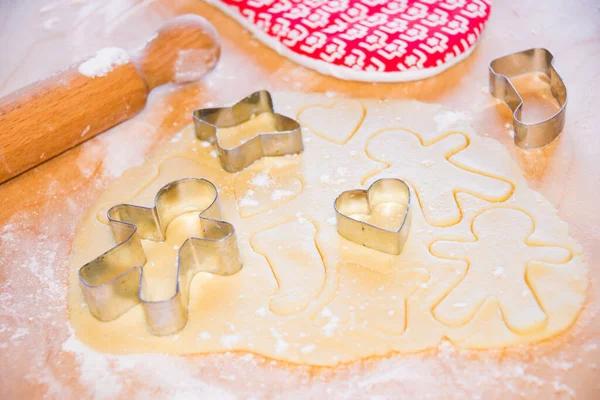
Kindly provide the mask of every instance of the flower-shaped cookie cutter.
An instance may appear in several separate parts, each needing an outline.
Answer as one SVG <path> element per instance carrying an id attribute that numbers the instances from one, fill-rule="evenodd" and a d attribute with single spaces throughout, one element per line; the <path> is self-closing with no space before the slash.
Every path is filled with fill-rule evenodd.
<path id="1" fill-rule="evenodd" d="M 385 178 L 375 181 L 367 190 L 361 189 L 348 190 L 339 195 L 334 202 L 338 232 L 342 237 L 359 244 L 376 250 L 395 255 L 400 254 L 408 237 L 411 222 L 410 205 L 411 194 L 409 186 L 403 180 L 392 178 Z M 396 229 L 390 230 L 353 218 L 352 214 L 370 214 L 374 208 L 385 203 L 397 203 L 407 205 L 400 226 Z"/>
<path id="2" fill-rule="evenodd" d="M 208 180 L 197 178 L 186 178 L 165 184 L 155 196 L 155 205 L 151 208 L 127 204 L 118 204 L 108 209 L 108 219 L 117 245 L 79 269 L 79 281 L 86 301 L 93 316 L 101 321 L 111 321 L 119 317 L 134 306 L 142 302 L 148 327 L 152 334 L 162 336 L 177 332 L 186 325 L 190 283 L 197 272 L 208 272 L 220 275 L 231 275 L 240 271 L 242 267 L 234 227 L 220 219 L 217 188 Z M 168 225 L 177 217 L 186 213 L 198 211 L 198 221 L 204 237 L 190 237 L 179 248 L 177 263 L 177 280 L 171 297 L 163 300 L 153 300 L 145 297 L 144 265 L 147 261 L 141 239 L 164 242 Z"/>
<path id="3" fill-rule="evenodd" d="M 303 145 L 301 127 L 296 120 L 274 112 L 272 98 L 268 91 L 263 90 L 252 94 L 230 107 L 199 109 L 193 112 L 196 136 L 201 140 L 208 141 L 215 144 L 222 167 L 229 172 L 238 172 L 264 156 L 279 156 L 303 152 Z M 251 139 L 237 146 L 229 148 L 222 146 L 219 136 L 219 129 L 227 128 L 239 125 L 262 113 L 271 113 L 274 119 L 276 128 L 273 132 L 259 133 Z"/>
<path id="4" fill-rule="evenodd" d="M 493 96 L 506 103 L 513 112 L 514 142 L 517 146 L 523 149 L 535 149 L 543 147 L 549 144 L 559 136 L 564 128 L 567 102 L 567 90 L 565 84 L 553 65 L 553 54 L 545 48 L 534 48 L 500 57 L 490 63 L 489 70 L 490 92 Z M 544 120 L 532 123 L 524 122 L 521 118 L 521 113 L 524 101 L 510 79 L 520 75 L 535 72 L 542 73 L 550 79 L 550 89 L 553 96 L 558 103 L 559 109 L 555 114 Z"/>

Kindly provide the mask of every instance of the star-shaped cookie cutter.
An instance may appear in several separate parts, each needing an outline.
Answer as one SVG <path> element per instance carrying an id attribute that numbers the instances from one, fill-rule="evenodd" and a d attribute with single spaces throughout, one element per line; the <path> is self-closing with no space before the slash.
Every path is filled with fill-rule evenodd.
<path id="1" fill-rule="evenodd" d="M 392 178 L 386 178 L 375 181 L 367 190 L 361 189 L 348 190 L 339 195 L 334 202 L 338 234 L 345 238 L 363 246 L 394 255 L 400 254 L 408 237 L 411 219 L 410 208 L 411 195 L 409 186 L 403 180 Z M 376 206 L 389 202 L 395 203 L 406 204 L 406 209 L 401 223 L 398 229 L 392 230 L 386 229 L 351 217 L 352 214 L 370 214 Z"/>
<path id="2" fill-rule="evenodd" d="M 119 317 L 134 306 L 142 302 L 148 327 L 152 334 L 162 336 L 177 332 L 186 325 L 190 283 L 197 272 L 208 272 L 220 275 L 231 275 L 240 271 L 242 267 L 234 227 L 220 219 L 217 188 L 208 180 L 199 178 L 185 178 L 167 184 L 158 191 L 153 208 L 119 203 L 108 210 L 108 219 L 117 245 L 79 269 L 79 281 L 86 301 L 93 316 L 101 321 L 111 321 Z M 181 214 L 198 211 L 198 221 L 204 237 L 190 237 L 179 248 L 177 263 L 177 279 L 172 296 L 164 300 L 145 299 L 144 265 L 147 261 L 141 239 L 164 242 L 168 225 Z"/>
<path id="3" fill-rule="evenodd" d="M 559 136 L 564 128 L 567 102 L 567 90 L 565 84 L 553 65 L 553 54 L 545 48 L 534 48 L 500 57 L 490 63 L 489 70 L 490 92 L 493 96 L 506 103 L 513 112 L 514 142 L 517 146 L 523 149 L 535 149 L 543 147 L 549 144 Z M 550 80 L 550 89 L 553 96 L 558 103 L 560 107 L 556 113 L 545 120 L 533 123 L 527 123 L 521 120 L 521 113 L 524 101 L 512 83 L 511 78 L 533 72 L 544 73 Z"/>
<path id="4" fill-rule="evenodd" d="M 193 112 L 196 136 L 201 140 L 208 141 L 215 144 L 222 167 L 229 172 L 238 172 L 264 156 L 279 156 L 303 152 L 303 144 L 300 124 L 296 120 L 274 112 L 272 98 L 268 91 L 263 90 L 252 94 L 230 107 L 199 109 Z M 219 129 L 227 128 L 239 125 L 262 113 L 269 113 L 273 115 L 276 127 L 275 131 L 259 133 L 251 139 L 237 146 L 229 148 L 222 146 L 219 136 Z"/>

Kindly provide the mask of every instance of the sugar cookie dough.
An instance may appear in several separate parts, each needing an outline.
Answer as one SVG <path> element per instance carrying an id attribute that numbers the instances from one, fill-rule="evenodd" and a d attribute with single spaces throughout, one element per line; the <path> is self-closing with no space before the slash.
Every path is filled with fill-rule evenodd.
<path id="1" fill-rule="evenodd" d="M 588 276 L 580 245 L 576 243 L 550 203 L 527 185 L 518 166 L 500 143 L 477 135 L 467 124 L 436 105 L 416 102 L 337 99 L 315 94 L 274 93 L 276 110 L 302 122 L 305 151 L 299 155 L 263 158 L 241 172 L 231 174 L 222 170 L 211 143 L 197 141 L 191 126 L 162 147 L 142 165 L 127 171 L 108 188 L 79 224 L 71 255 L 68 297 L 71 322 L 78 339 L 97 350 L 110 353 L 159 352 L 185 354 L 230 351 L 246 351 L 294 363 L 328 366 L 392 352 L 413 352 L 435 347 L 445 338 L 462 347 L 484 349 L 533 342 L 555 336 L 573 324 L 587 300 Z M 110 206 L 123 202 L 151 207 L 157 190 L 166 183 L 187 176 L 205 177 L 218 186 L 223 219 L 234 225 L 244 266 L 240 273 L 227 278 L 199 273 L 191 284 L 188 324 L 180 333 L 164 337 L 153 336 L 147 330 L 142 307 L 138 305 L 113 322 L 99 322 L 90 313 L 78 285 L 78 268 L 115 245 L 105 215 Z M 333 200 L 345 190 L 364 187 L 384 176 L 403 179 L 413 188 L 412 221 L 409 238 L 400 257 L 383 253 L 346 241 L 336 233 Z M 152 290 L 159 299 L 173 283 L 176 247 L 194 233 L 187 214 L 171 223 L 164 243 L 146 243 Z M 356 216 L 376 223 L 391 213 L 405 211 L 391 203 L 372 215 Z M 248 139 L 248 129 L 241 127 L 227 132 L 228 143 Z M 253 130 L 269 119 L 261 115 L 251 122 Z"/>

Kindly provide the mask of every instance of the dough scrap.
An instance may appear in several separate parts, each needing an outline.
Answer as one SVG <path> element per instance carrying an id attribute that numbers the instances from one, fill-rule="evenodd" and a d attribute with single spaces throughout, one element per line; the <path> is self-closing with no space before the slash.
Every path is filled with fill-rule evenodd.
<path id="1" fill-rule="evenodd" d="M 223 171 L 210 143 L 197 141 L 191 127 L 160 148 L 144 165 L 131 169 L 111 185 L 81 221 L 75 237 L 70 267 L 68 298 L 71 322 L 78 339 L 100 351 L 112 353 L 156 352 L 186 354 L 240 350 L 295 363 L 328 366 L 392 352 L 412 352 L 436 347 L 444 337 L 465 348 L 484 349 L 533 342 L 555 336 L 573 324 L 585 304 L 589 283 L 580 245 L 569 235 L 568 228 L 547 200 L 528 187 L 518 166 L 499 142 L 479 136 L 463 121 L 453 120 L 452 125 L 438 123 L 447 113 L 439 105 L 405 101 L 334 99 L 319 94 L 273 93 L 277 112 L 299 119 L 304 126 L 305 151 L 300 155 L 262 158 L 243 171 L 231 174 Z M 137 306 L 113 322 L 103 323 L 91 317 L 78 284 L 77 269 L 115 244 L 106 221 L 106 209 L 120 202 L 150 206 L 158 189 L 167 182 L 187 176 L 205 177 L 218 186 L 223 219 L 235 225 L 244 267 L 238 274 L 226 278 L 199 273 L 191 284 L 188 325 L 176 335 L 155 337 L 147 331 L 142 308 Z M 362 247 L 337 235 L 332 201 L 343 191 L 364 186 L 381 177 L 397 177 L 410 183 L 418 201 L 413 202 L 411 232 L 401 255 L 395 256 Z M 166 242 L 147 245 L 165 249 L 149 259 L 159 276 L 168 276 L 173 267 L 168 253 L 188 231 L 186 214 L 171 225 Z M 526 298 L 513 296 L 527 290 L 532 294 Z M 157 280 L 156 293 L 160 296 L 160 285 L 170 282 Z M 234 136 L 245 134 L 239 126 Z M 465 303 L 464 309 L 454 304 Z"/>

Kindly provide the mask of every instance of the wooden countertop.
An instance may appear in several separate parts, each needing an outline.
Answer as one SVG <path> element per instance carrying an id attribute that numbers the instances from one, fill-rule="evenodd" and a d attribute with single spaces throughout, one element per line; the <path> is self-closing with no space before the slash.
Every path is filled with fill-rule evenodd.
<path id="1" fill-rule="evenodd" d="M 600 277 L 599 213 L 596 206 L 600 197 L 600 76 L 597 62 L 600 58 L 600 4 L 593 0 L 570 2 L 563 1 L 507 0 L 495 3 L 487 29 L 476 51 L 467 60 L 436 77 L 417 82 L 394 84 L 373 84 L 342 81 L 315 73 L 277 55 L 222 13 L 199 0 L 38 0 L 24 1 L 11 0 L 0 2 L 0 95 L 6 94 L 109 45 L 130 49 L 142 44 L 163 21 L 181 13 L 196 13 L 207 17 L 216 27 L 223 41 L 223 58 L 217 69 L 198 84 L 164 87 L 154 91 L 147 107 L 138 117 L 0 186 L 0 306 L 0 398 L 75 397 L 151 396 L 202 393 L 206 395 L 273 396 L 285 393 L 304 398 L 330 393 L 335 396 L 358 397 L 364 394 L 421 397 L 551 398 L 599 399 L 600 357 L 600 297 L 597 288 Z M 112 359 L 91 352 L 85 357 L 60 350 L 70 335 L 65 295 L 68 257 L 76 223 L 109 183 L 189 122 L 191 109 L 214 102 L 232 101 L 260 88 L 314 92 L 334 91 L 347 96 L 385 98 L 411 98 L 470 111 L 477 130 L 501 141 L 521 164 L 531 186 L 545 195 L 557 208 L 584 249 L 591 273 L 590 303 L 575 327 L 562 338 L 526 355 L 517 351 L 463 353 L 444 348 L 440 354 L 396 355 L 323 370 L 274 363 L 257 356 L 213 355 L 198 357 L 164 357 L 160 368 L 147 368 L 135 374 L 121 373 Z M 508 108 L 495 102 L 487 92 L 488 64 L 492 58 L 530 47 L 546 47 L 552 51 L 569 92 L 567 124 L 561 140 L 553 150 L 526 157 L 517 153 L 504 125 L 511 121 Z"/>

